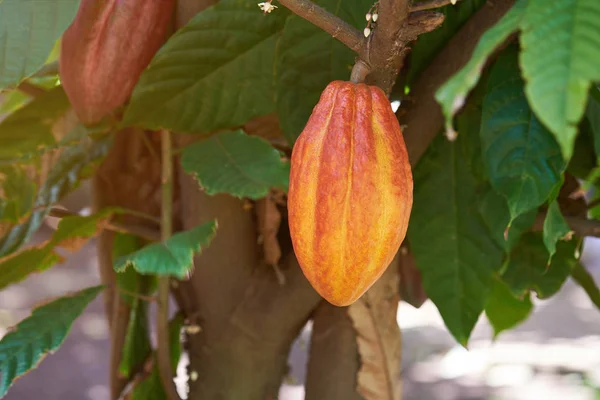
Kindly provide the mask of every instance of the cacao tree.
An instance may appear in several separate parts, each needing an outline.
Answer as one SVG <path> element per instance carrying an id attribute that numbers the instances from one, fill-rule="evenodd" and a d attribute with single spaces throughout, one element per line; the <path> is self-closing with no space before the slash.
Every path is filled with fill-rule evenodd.
<path id="1" fill-rule="evenodd" d="M 103 296 L 111 338 L 110 399 L 178 399 L 173 373 L 183 351 L 189 355 L 187 394 L 188 399 L 276 399 L 292 343 L 308 320 L 314 323 L 305 385 L 307 399 L 397 399 L 401 398 L 400 333 L 395 316 L 400 298 L 418 307 L 428 298 L 436 305 L 451 335 L 465 347 L 477 319 L 485 313 L 497 335 L 525 321 L 533 309 L 532 298 L 549 299 L 571 276 L 599 307 L 599 289 L 579 261 L 585 236 L 600 236 L 598 185 L 600 171 L 600 3 L 596 0 L 368 0 L 275 0 L 258 3 L 246 0 L 2 0 L 0 8 L 0 290 L 62 261 L 58 248 L 75 251 L 92 238 L 97 241 L 101 281 L 95 286 L 46 301 L 0 340 L 0 394 L 62 344 L 73 322 L 96 296 Z M 55 206 L 85 180 L 92 180 L 94 191 L 93 214 L 84 216 Z M 50 241 L 34 246 L 28 241 L 50 215 L 61 220 Z M 150 321 L 156 320 L 157 344 L 152 346 Z M 156 303 L 156 318 L 149 318 L 149 304 Z"/>

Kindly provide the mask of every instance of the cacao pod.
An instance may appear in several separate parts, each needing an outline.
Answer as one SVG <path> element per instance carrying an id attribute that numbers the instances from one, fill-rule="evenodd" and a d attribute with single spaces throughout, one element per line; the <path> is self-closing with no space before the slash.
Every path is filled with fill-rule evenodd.
<path id="1" fill-rule="evenodd" d="M 288 204 L 289 224 L 294 250 L 305 276 L 320 295 L 334 305 L 345 306 L 353 303 L 369 289 L 388 267 L 405 237 L 413 201 L 413 181 L 407 151 L 398 121 L 384 92 L 377 87 L 334 80 L 327 86 L 292 151 Z"/>
<path id="2" fill-rule="evenodd" d="M 87 124 L 97 123 L 127 101 L 142 72 L 165 41 L 173 14 L 176 0 L 82 0 L 74 20 L 64 33 L 61 44 L 60 65 L 60 73 L 61 81 L 72 105 L 82 123 Z"/>

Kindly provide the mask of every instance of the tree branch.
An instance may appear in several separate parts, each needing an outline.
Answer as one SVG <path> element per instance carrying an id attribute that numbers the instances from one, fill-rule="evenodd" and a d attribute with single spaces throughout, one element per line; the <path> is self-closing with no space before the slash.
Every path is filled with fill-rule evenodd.
<path id="1" fill-rule="evenodd" d="M 160 377 L 167 396 L 168 400 L 180 400 L 173 379 L 174 375 L 171 366 L 169 331 L 169 300 L 170 284 L 169 277 L 159 277 L 158 282 L 157 321 L 157 358 Z M 172 211 L 173 197 L 173 161 L 172 152 L 171 133 L 166 130 L 162 132 L 161 146 L 162 152 L 162 187 L 161 238 L 164 242 L 171 237 L 173 229 L 172 230 L 173 215 Z"/>
<path id="2" fill-rule="evenodd" d="M 278 0 L 281 4 L 300 17 L 305 19 L 326 32 L 362 57 L 365 53 L 366 45 L 366 40 L 363 34 L 358 30 L 352 26 L 323 8 L 308 0 Z"/>
<path id="3" fill-rule="evenodd" d="M 408 107 L 402 106 L 397 115 L 403 114 L 407 117 L 402 123 L 407 126 L 403 135 L 407 146 L 410 162 L 413 167 L 425 152 L 430 143 L 443 128 L 443 117 L 440 106 L 434 98 L 436 90 L 462 67 L 468 62 L 475 47 L 481 36 L 505 14 L 512 6 L 515 0 L 498 0 L 493 2 L 486 2 L 465 24 L 420 76 L 412 87 L 413 99 Z"/>
<path id="4" fill-rule="evenodd" d="M 430 0 L 418 2 L 411 4 L 410 8 L 410 12 L 413 12 L 427 10 L 436 9 L 453 3 L 453 0 Z M 455 4 L 457 0 L 454 0 Z"/>

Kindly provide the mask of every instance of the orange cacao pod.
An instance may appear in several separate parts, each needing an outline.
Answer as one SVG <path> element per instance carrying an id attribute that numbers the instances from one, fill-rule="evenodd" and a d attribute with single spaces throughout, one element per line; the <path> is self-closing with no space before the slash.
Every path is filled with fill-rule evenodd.
<path id="1" fill-rule="evenodd" d="M 383 91 L 377 87 L 335 80 L 325 89 L 306 126 L 296 142 L 292 153 L 288 205 L 290 231 L 295 252 L 305 276 L 320 295 L 334 305 L 345 306 L 354 302 L 372 286 L 390 264 L 405 237 L 413 201 L 413 179 L 406 148 L 399 124 Z"/>
<path id="2" fill-rule="evenodd" d="M 94 124 L 125 103 L 131 94 L 141 74 L 166 39 L 176 0 L 82 0 L 73 22 L 65 32 L 62 38 L 60 60 L 60 76 L 65 91 L 80 120 L 85 124 Z"/>

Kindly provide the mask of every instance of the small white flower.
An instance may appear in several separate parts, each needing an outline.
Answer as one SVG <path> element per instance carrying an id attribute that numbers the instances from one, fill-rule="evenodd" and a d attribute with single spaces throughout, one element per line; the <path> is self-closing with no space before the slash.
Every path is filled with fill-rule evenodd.
<path id="1" fill-rule="evenodd" d="M 371 13 L 367 13 L 365 16 L 367 21 L 370 21 L 372 17 Z"/>
<path id="2" fill-rule="evenodd" d="M 378 14 L 376 13 L 372 15 L 372 18 L 373 22 L 376 22 L 378 18 Z"/>
<path id="3" fill-rule="evenodd" d="M 365 37 L 368 37 L 370 35 L 371 31 L 371 29 L 367 27 L 367 28 L 364 29 L 364 33 L 363 31 Z"/>
<path id="4" fill-rule="evenodd" d="M 266 13 L 271 13 L 274 9 L 278 8 L 278 7 L 272 4 L 271 1 L 267 1 L 269 2 L 264 2 L 258 3 L 259 8 Z"/>
<path id="5" fill-rule="evenodd" d="M 458 0 L 451 0 L 452 5 L 456 5 L 457 1 Z"/>

